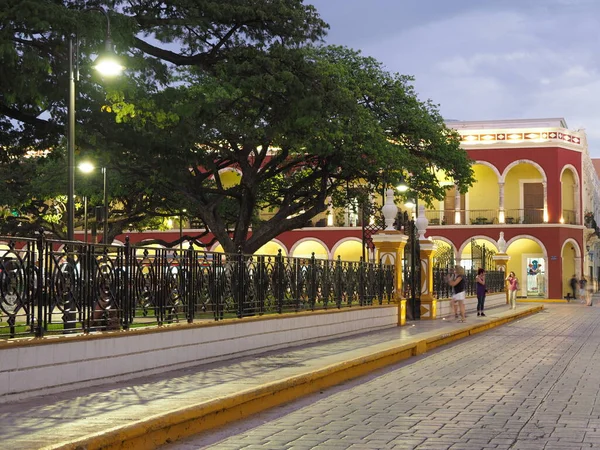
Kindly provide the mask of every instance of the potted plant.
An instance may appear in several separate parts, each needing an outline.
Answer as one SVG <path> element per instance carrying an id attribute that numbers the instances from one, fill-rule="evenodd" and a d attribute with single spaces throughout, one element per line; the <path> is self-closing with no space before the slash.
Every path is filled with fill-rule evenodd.
<path id="1" fill-rule="evenodd" d="M 594 214 L 590 211 L 586 211 L 584 215 L 584 222 L 586 226 L 591 227 L 593 227 L 592 226 L 594 219 Z"/>

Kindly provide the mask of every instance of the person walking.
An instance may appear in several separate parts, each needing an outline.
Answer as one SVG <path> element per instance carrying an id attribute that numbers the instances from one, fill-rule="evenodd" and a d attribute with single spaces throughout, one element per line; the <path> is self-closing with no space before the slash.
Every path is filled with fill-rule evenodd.
<path id="1" fill-rule="evenodd" d="M 572 290 L 572 292 L 573 300 L 577 299 L 577 295 L 578 281 L 576 275 L 574 274 L 570 280 L 570 286 Z"/>
<path id="2" fill-rule="evenodd" d="M 511 271 L 506 279 L 509 283 L 508 287 L 509 295 L 510 309 L 516 309 L 516 301 L 517 291 L 519 288 L 519 283 L 518 279 L 513 271 Z"/>
<path id="3" fill-rule="evenodd" d="M 484 310 L 484 306 L 486 294 L 487 288 L 486 290 L 485 271 L 483 268 L 479 268 L 476 278 L 476 293 L 478 302 L 477 305 L 477 316 L 485 316 Z"/>
<path id="4" fill-rule="evenodd" d="M 585 276 L 581 276 L 583 277 L 579 280 L 579 297 L 581 302 L 587 304 L 587 291 L 586 287 L 587 283 Z"/>
<path id="5" fill-rule="evenodd" d="M 460 317 L 459 322 L 466 322 L 465 303 L 465 280 L 464 269 L 461 265 L 456 265 L 454 269 L 454 277 L 447 280 L 448 284 L 453 287 L 453 293 L 452 298 L 456 305 L 460 311 Z"/>
<path id="6" fill-rule="evenodd" d="M 458 305 L 454 299 L 454 287 L 451 287 L 450 306 L 451 312 L 454 313 L 455 320 L 459 318 L 458 308 Z M 456 275 L 454 271 L 454 268 L 452 268 L 449 273 L 445 276 L 445 280 L 450 286 L 450 281 L 454 280 L 456 277 Z"/>

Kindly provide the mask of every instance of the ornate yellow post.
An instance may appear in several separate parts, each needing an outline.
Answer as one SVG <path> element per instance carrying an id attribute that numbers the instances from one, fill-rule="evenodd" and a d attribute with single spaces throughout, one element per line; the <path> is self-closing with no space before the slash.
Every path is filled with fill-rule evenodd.
<path id="1" fill-rule="evenodd" d="M 433 257 L 435 253 L 436 247 L 434 243 L 427 239 L 420 239 L 419 243 L 420 247 L 420 257 L 421 269 L 420 271 L 421 281 L 420 302 L 421 306 L 420 317 L 424 320 L 432 320 L 437 318 L 437 300 L 433 296 Z"/>
<path id="2" fill-rule="evenodd" d="M 398 304 L 398 326 L 406 324 L 406 299 L 402 299 L 402 278 L 404 249 L 408 238 L 402 232 L 394 230 L 390 231 L 385 230 L 379 232 L 372 237 L 376 250 L 376 260 L 384 264 L 395 264 L 395 285 L 394 289 L 395 295 L 395 300 Z"/>
<path id="3" fill-rule="evenodd" d="M 386 226 L 385 230 L 373 235 L 373 242 L 376 248 L 376 260 L 384 264 L 395 264 L 395 300 L 398 305 L 398 326 L 406 325 L 406 300 L 402 298 L 402 264 L 405 246 L 408 238 L 401 232 L 394 229 L 393 224 L 398 210 L 394 203 L 394 194 L 392 189 L 387 189 L 385 203 L 382 209 Z"/>
<path id="4" fill-rule="evenodd" d="M 421 282 L 420 291 L 420 318 L 424 320 L 432 320 L 437 318 L 437 300 L 433 296 L 433 258 L 436 248 L 435 244 L 430 240 L 425 238 L 425 234 L 428 224 L 428 220 L 425 215 L 425 206 L 419 205 L 417 212 L 417 217 L 415 222 L 419 236 L 420 260 L 420 278 Z"/>

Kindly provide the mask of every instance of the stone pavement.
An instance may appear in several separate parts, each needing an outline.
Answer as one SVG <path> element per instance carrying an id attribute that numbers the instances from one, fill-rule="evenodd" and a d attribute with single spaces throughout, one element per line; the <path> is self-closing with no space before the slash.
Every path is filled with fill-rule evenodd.
<path id="1" fill-rule="evenodd" d="M 372 375 L 331 388 L 212 432 L 165 446 L 163 450 L 188 450 L 205 448 L 226 449 L 474 449 L 570 450 L 600 448 L 600 307 L 589 308 L 577 302 L 569 304 L 547 304 L 543 312 L 486 332 L 389 367 Z"/>
<path id="2" fill-rule="evenodd" d="M 0 405 L 0 432 L 3 447 L 9 449 L 37 449 L 150 448 L 254 413 L 336 384 L 435 347 L 529 315 L 540 310 L 541 305 L 521 304 L 514 312 L 505 307 L 489 310 L 486 318 L 471 315 L 465 324 L 451 320 L 421 321 L 401 327 L 218 363 L 107 385 Z M 399 383 L 398 374 L 370 386 L 377 393 L 369 397 L 372 406 L 361 404 L 358 395 L 342 396 L 342 405 L 324 404 L 315 410 L 313 419 L 303 415 L 287 430 L 279 430 L 276 441 L 265 441 L 269 431 L 259 439 L 245 437 L 250 449 L 258 441 L 262 448 L 278 448 L 300 439 L 293 448 L 309 448 L 320 443 L 325 435 L 335 438 L 327 429 L 327 423 L 337 434 L 345 424 L 360 423 L 347 428 L 337 445 L 342 447 L 354 438 L 358 444 L 380 445 L 408 435 L 414 444 L 434 434 L 445 442 L 470 435 L 463 427 L 467 424 L 484 423 L 480 417 L 491 409 L 497 417 L 489 422 L 481 441 L 498 443 L 498 427 L 505 426 L 514 431 L 522 425 L 522 419 L 537 402 L 529 399 L 524 406 L 518 390 L 530 390 L 541 383 L 532 376 L 542 369 L 559 375 L 567 359 L 562 353 L 581 344 L 581 335 L 588 336 L 600 323 L 600 311 L 580 305 L 551 306 L 552 314 L 543 314 L 482 335 L 483 344 L 465 343 L 464 358 L 454 350 L 436 354 L 404 370 L 410 383 L 400 380 L 401 389 L 391 389 L 389 385 Z M 557 398 L 553 416 L 540 423 L 543 429 L 535 431 L 544 435 L 560 414 L 560 405 L 570 398 L 566 392 L 564 397 Z M 596 398 L 585 390 L 577 400 L 589 408 Z M 452 408 L 430 417 L 428 410 L 437 405 Z M 497 358 L 493 355 L 503 349 L 502 340 L 510 352 Z M 482 395 L 487 396 L 484 404 L 471 406 Z M 589 363 L 594 355 L 590 347 L 585 353 Z M 389 414 L 380 419 L 376 413 L 381 409 Z M 385 430 L 385 435 L 372 433 L 377 427 Z M 440 371 L 433 383 L 428 374 Z M 450 429 L 443 428 L 448 420 L 453 420 Z M 554 377 L 541 385 L 546 390 Z M 546 358 L 534 364 L 539 353 Z M 488 388 L 492 382 L 498 386 L 490 392 Z M 315 440 L 315 428 L 323 434 Z M 555 320 L 564 313 L 566 321 Z M 471 356 L 482 349 L 481 357 Z M 567 380 L 576 385 L 580 379 Z M 529 332 L 530 323 L 538 324 Z M 583 440 L 587 434 L 575 434 Z M 374 403 L 381 398 L 385 404 Z"/>

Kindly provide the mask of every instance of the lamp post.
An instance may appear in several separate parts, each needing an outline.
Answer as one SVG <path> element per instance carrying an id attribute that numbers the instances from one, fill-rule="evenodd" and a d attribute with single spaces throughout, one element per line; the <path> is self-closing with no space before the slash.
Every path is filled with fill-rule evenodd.
<path id="1" fill-rule="evenodd" d="M 186 209 L 182 209 L 179 216 L 179 237 L 180 243 L 179 245 L 180 249 L 180 253 L 182 250 L 182 245 L 183 229 L 183 225 L 182 220 L 183 222 L 183 216 L 187 211 Z"/>
<path id="2" fill-rule="evenodd" d="M 108 245 L 108 202 L 107 179 L 107 168 L 103 166 L 102 170 L 103 176 L 103 232 L 103 243 Z"/>
<path id="3" fill-rule="evenodd" d="M 107 239 L 108 233 L 108 201 L 107 178 L 107 168 L 102 166 L 103 182 L 103 236 L 102 243 L 107 245 L 108 241 Z M 90 173 L 96 169 L 93 164 L 89 162 L 82 162 L 78 167 L 82 172 L 86 173 Z M 86 234 L 87 232 L 87 213 L 86 215 Z M 87 201 L 86 203 L 86 213 L 87 211 Z M 87 241 L 87 234 L 86 239 Z"/>
<path id="4" fill-rule="evenodd" d="M 69 87 L 68 110 L 68 128 L 67 132 L 68 168 L 67 217 L 67 240 L 74 240 L 74 203 L 75 181 L 75 82 L 78 77 L 78 71 L 76 69 L 78 42 L 71 36 L 69 39 Z M 83 11 L 99 11 L 103 13 L 107 20 L 107 26 L 105 40 L 105 50 L 96 60 L 94 66 L 96 70 L 105 75 L 110 76 L 119 74 L 124 68 L 117 60 L 112 47 L 112 42 L 110 30 L 110 19 L 108 13 L 104 8 L 98 7 L 84 9 Z"/>
<path id="5" fill-rule="evenodd" d="M 407 246 L 410 250 L 410 258 L 405 259 L 410 263 L 410 272 L 406 272 L 410 279 L 410 297 L 408 303 L 408 312 L 411 320 L 416 320 L 420 318 L 420 272 L 421 268 L 420 259 L 419 239 L 416 230 L 416 221 L 418 213 L 418 197 L 416 192 L 412 193 L 414 198 L 409 197 L 404 205 L 407 209 L 412 210 L 410 216 L 408 216 L 408 221 L 405 225 L 405 233 L 408 234 L 408 241 Z"/>
<path id="6" fill-rule="evenodd" d="M 87 245 L 88 241 L 88 201 L 87 196 L 84 196 L 84 241 Z"/>

